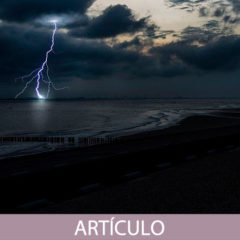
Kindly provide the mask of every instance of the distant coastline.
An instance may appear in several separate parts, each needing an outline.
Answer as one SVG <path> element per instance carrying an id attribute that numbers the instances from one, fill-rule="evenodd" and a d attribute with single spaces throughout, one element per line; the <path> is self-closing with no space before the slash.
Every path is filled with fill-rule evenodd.
<path id="1" fill-rule="evenodd" d="M 110 98 L 102 97 L 79 97 L 77 98 L 52 98 L 41 100 L 43 99 L 33 98 L 17 98 L 19 99 L 11 98 L 0 98 L 0 101 L 8 101 L 6 100 L 12 101 L 10 100 L 19 101 L 63 101 L 68 101 L 87 100 L 209 100 L 229 100 L 240 99 L 240 97 L 155 97 L 157 98 L 151 97 L 145 97 L 147 98 L 141 97 L 124 97 L 114 98 L 108 97 Z"/>

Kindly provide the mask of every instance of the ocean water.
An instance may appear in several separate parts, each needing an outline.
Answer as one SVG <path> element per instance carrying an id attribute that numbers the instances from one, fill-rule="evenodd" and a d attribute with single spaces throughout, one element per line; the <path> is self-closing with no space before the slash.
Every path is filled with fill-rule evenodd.
<path id="1" fill-rule="evenodd" d="M 240 108 L 240 100 L 226 100 L 206 99 L 194 100 L 188 99 L 186 100 L 87 100 L 65 101 L 0 101 L 0 136 L 66 136 L 89 137 L 119 136 L 151 130 L 165 128 L 178 122 L 187 116 L 199 114 L 209 114 L 220 109 L 227 108 Z M 0 158 L 12 157 L 46 151 L 52 151 L 60 147 L 53 144 L 33 143 L 5 143 L 0 145 Z M 70 146 L 60 146 L 63 148 Z"/>

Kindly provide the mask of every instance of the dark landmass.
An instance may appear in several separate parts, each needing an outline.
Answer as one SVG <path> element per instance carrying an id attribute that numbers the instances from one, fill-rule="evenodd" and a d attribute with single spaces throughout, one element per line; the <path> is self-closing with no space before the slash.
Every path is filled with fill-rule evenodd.
<path id="1" fill-rule="evenodd" d="M 44 213 L 240 213 L 240 109 L 229 109 L 209 116 L 192 116 L 182 121 L 177 125 L 167 129 L 142 133 L 124 137 L 117 143 L 88 147 L 59 152 L 46 153 L 30 156 L 4 160 L 0 161 L 1 195 L 0 211 L 10 213 L 29 213 L 33 212 Z"/>

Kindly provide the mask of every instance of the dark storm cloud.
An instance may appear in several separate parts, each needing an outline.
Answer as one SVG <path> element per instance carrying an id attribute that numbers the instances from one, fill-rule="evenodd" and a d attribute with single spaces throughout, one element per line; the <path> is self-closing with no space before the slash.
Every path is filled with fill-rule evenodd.
<path id="1" fill-rule="evenodd" d="M 204 7 L 201 7 L 199 10 L 199 16 L 202 17 L 207 17 L 209 15 L 209 11 L 208 8 Z"/>
<path id="2" fill-rule="evenodd" d="M 233 6 L 233 10 L 237 13 L 239 13 L 240 11 L 240 4 L 239 0 L 228 0 L 232 5 Z"/>
<path id="3" fill-rule="evenodd" d="M 14 1 L 1 1 L 0 10 L 1 17 L 4 21 L 0 23 L 0 80 L 2 85 L 10 86 L 18 91 L 22 87 L 21 81 L 14 85 L 14 78 L 28 73 L 39 66 L 44 58 L 44 53 L 48 49 L 52 31 L 51 26 L 41 26 L 35 27 L 30 20 L 52 13 L 63 14 L 73 12 L 78 16 L 76 21 L 66 26 L 68 33 L 57 31 L 54 53 L 49 57 L 50 74 L 57 83 L 64 81 L 77 84 L 82 81 L 87 84 L 95 81 L 112 83 L 117 79 L 124 82 L 126 87 L 137 85 L 139 81 L 147 83 L 153 81 L 162 81 L 166 84 L 173 79 L 191 78 L 197 75 L 204 76 L 211 74 L 221 75 L 230 71 L 234 71 L 240 67 L 240 37 L 232 35 L 231 28 L 222 28 L 221 19 L 228 23 L 232 23 L 237 20 L 230 14 L 228 20 L 225 10 L 217 13 L 218 8 L 213 8 L 211 12 L 207 14 L 202 9 L 202 16 L 210 16 L 214 14 L 217 20 L 209 21 L 201 27 L 188 27 L 178 34 L 173 31 L 162 30 L 150 21 L 149 17 L 138 19 L 129 7 L 122 5 L 110 6 L 98 16 L 91 18 L 86 15 L 86 11 L 93 1 L 87 0 L 70 0 L 66 1 L 46 0 L 42 1 L 22 0 Z M 159 47 L 154 47 L 154 39 L 163 39 L 174 34 L 178 37 L 176 41 Z M 181 7 L 188 10 L 194 5 L 199 6 L 204 0 L 195 1 L 171 0 L 176 6 L 185 2 L 190 5 Z M 119 38 L 114 38 L 123 33 L 130 34 L 131 39 L 121 43 Z M 236 5 L 235 1 L 231 0 L 232 4 Z M 104 39 L 109 37 L 108 42 Z"/>
<path id="4" fill-rule="evenodd" d="M 232 27 L 230 25 L 239 24 L 240 22 L 239 14 L 240 12 L 240 1 L 238 0 L 221 0 L 213 2 L 209 2 L 208 0 L 168 0 L 172 7 L 176 7 L 180 6 L 180 10 L 181 9 L 188 11 L 192 11 L 197 10 L 199 11 L 199 16 L 202 17 L 214 17 L 220 19 L 225 23 L 229 24 L 229 25 L 230 29 Z"/>
<path id="5" fill-rule="evenodd" d="M 231 69 L 239 67 L 240 38 L 234 36 L 222 37 L 213 41 L 204 41 L 209 44 L 202 46 L 191 45 L 193 40 L 189 38 L 195 32 L 199 32 L 199 29 L 184 29 L 181 41 L 164 45 L 160 47 L 155 47 L 150 50 L 150 54 L 146 55 L 142 54 L 140 50 L 145 46 L 151 46 L 143 40 L 137 37 L 131 41 L 120 44 L 115 44 L 112 48 L 103 42 L 96 40 L 88 40 L 72 38 L 65 34 L 58 33 L 56 37 L 55 54 L 50 57 L 49 62 L 54 79 L 62 79 L 69 81 L 74 78 L 78 78 L 86 80 L 96 79 L 100 80 L 104 78 L 109 80 L 118 78 L 131 79 L 147 79 L 169 78 L 202 73 L 229 71 Z M 23 75 L 38 67 L 44 57 L 44 52 L 49 46 L 49 41 L 52 31 L 39 28 L 35 29 L 26 25 L 20 25 L 2 23 L 0 29 L 0 50 L 1 54 L 0 63 L 0 69 L 1 81 L 10 84 L 14 84 L 14 78 L 20 75 Z M 217 28 L 218 22 L 209 22 L 205 28 Z"/>
<path id="6" fill-rule="evenodd" d="M 167 0 L 167 1 L 170 5 L 170 7 L 181 7 L 179 8 L 188 12 L 193 12 L 196 8 L 201 7 L 201 4 L 208 1 L 209 0 Z"/>
<path id="7" fill-rule="evenodd" d="M 120 42 L 116 40 L 113 41 L 113 44 L 115 48 L 123 49 L 127 49 L 137 51 L 143 51 L 146 47 L 151 48 L 154 43 L 152 38 L 146 38 L 142 36 L 137 36 L 128 41 Z"/>
<path id="8" fill-rule="evenodd" d="M 239 52 L 240 50 L 240 38 L 236 36 L 231 36 L 227 37 L 223 37 L 218 40 L 203 46 L 191 45 L 186 42 L 182 41 L 175 43 L 168 44 L 162 47 L 158 47 L 154 48 L 151 52 L 162 61 L 169 63 L 177 63 L 181 64 L 187 67 L 189 71 L 194 70 L 196 73 L 197 71 L 210 72 L 214 71 L 221 72 L 227 72 L 239 68 L 240 58 Z"/>
<path id="9" fill-rule="evenodd" d="M 132 40 L 123 42 L 118 44 L 117 46 L 120 48 L 127 48 L 135 46 L 134 47 L 142 48 L 142 47 L 144 43 L 142 43 L 141 39 L 138 37 L 133 38 Z"/>
<path id="10" fill-rule="evenodd" d="M 190 44 L 194 43 L 207 44 L 213 41 L 215 41 L 223 36 L 228 36 L 233 34 L 231 28 L 222 26 L 220 22 L 216 20 L 210 20 L 202 26 L 200 27 L 193 27 L 191 26 L 184 28 L 180 34 L 175 34 L 175 36 L 179 38 L 182 41 L 184 41 Z"/>
<path id="11" fill-rule="evenodd" d="M 226 9 L 223 7 L 219 7 L 216 9 L 215 10 L 213 15 L 216 17 L 222 17 L 224 14 Z"/>
<path id="12" fill-rule="evenodd" d="M 168 2 L 172 4 L 172 6 L 176 6 L 187 5 L 184 7 L 179 8 L 182 9 L 186 9 L 188 5 L 189 6 L 196 7 L 201 6 L 204 2 L 205 6 L 206 4 L 214 6 L 223 7 L 229 6 L 230 4 L 234 5 L 238 5 L 239 3 L 239 1 L 237 0 L 226 0 L 212 1 L 214 2 L 207 0 L 167 0 Z M 203 7 L 205 7 L 204 5 Z"/>
<path id="13" fill-rule="evenodd" d="M 174 5 L 180 5 L 185 3 L 192 4 L 198 4 L 206 1 L 208 0 L 168 0 Z"/>
<path id="14" fill-rule="evenodd" d="M 1 54 L 0 63 L 0 69 L 1 79 L 6 81 L 15 76 L 19 71 L 23 70 L 28 70 L 30 66 L 36 66 L 38 62 L 38 57 L 41 53 L 40 48 L 36 46 L 42 46 L 43 49 L 46 49 L 46 43 L 49 39 L 48 32 L 46 31 L 42 32 L 36 31 L 32 28 L 28 26 L 21 25 L 15 24 L 9 24 L 1 23 L 0 30 L 0 50 Z"/>
<path id="15" fill-rule="evenodd" d="M 6 20 L 11 21 L 15 21 L 19 22 L 31 20 L 39 17 L 44 15 L 53 14 L 61 14 L 76 13 L 81 14 L 85 12 L 95 0 L 66 0 L 68 1 L 60 0 L 4 0 L 0 0 L 0 18 Z"/>
<path id="16" fill-rule="evenodd" d="M 118 48 L 112 48 L 103 42 L 93 40 L 91 41 L 74 39 L 64 34 L 58 33 L 56 37 L 55 54 L 50 57 L 49 62 L 52 70 L 55 74 L 55 77 L 67 77 L 69 80 L 73 77 L 80 77 L 87 79 L 99 78 L 102 76 L 108 76 L 112 74 L 116 74 L 121 71 L 133 62 L 138 62 L 142 57 L 138 52 L 121 50 Z M 1 54 L 0 63 L 0 69 L 1 81 L 13 83 L 15 77 L 29 73 L 33 69 L 38 68 L 44 57 L 44 52 L 48 49 L 51 32 L 44 29 L 35 29 L 31 27 L 22 25 L 21 26 L 14 24 L 6 24 L 2 23 L 0 29 L 0 50 Z"/>
<path id="17" fill-rule="evenodd" d="M 211 30 L 209 31 L 208 29 L 199 27 L 186 27 L 182 32 L 180 36 L 181 39 L 187 42 L 191 42 L 192 43 L 196 41 L 197 42 L 206 44 L 207 43 L 212 40 L 212 39 L 216 37 L 216 34 L 211 31 Z"/>
<path id="18" fill-rule="evenodd" d="M 126 81 L 130 81 L 134 79 L 152 79 L 162 77 L 171 77 L 185 74 L 185 68 L 176 64 L 171 64 L 167 66 L 161 65 L 156 57 L 143 55 L 139 50 L 126 50 L 126 47 L 115 46 L 111 47 L 103 42 L 95 40 L 87 40 L 72 38 L 65 34 L 58 33 L 56 37 L 55 54 L 51 55 L 49 59 L 49 65 L 51 70 L 50 74 L 54 81 L 60 84 L 66 81 L 71 83 L 75 79 L 87 81 L 92 80 L 97 81 L 105 80 L 111 81 L 115 79 L 123 79 Z M 27 25 L 20 25 L 16 24 L 2 23 L 0 29 L 0 50 L 1 54 L 0 63 L 0 68 L 1 84 L 11 86 L 12 91 L 14 88 L 16 93 L 25 85 L 19 81 L 15 85 L 14 80 L 15 78 L 29 73 L 34 69 L 40 66 L 41 62 L 44 58 L 44 52 L 48 49 L 51 36 L 51 31 L 44 28 L 34 28 Z M 134 44 L 138 44 L 137 39 Z"/>
<path id="19" fill-rule="evenodd" d="M 228 18 L 228 20 L 224 22 L 226 22 L 230 24 L 236 24 L 240 23 L 240 18 L 238 17 L 230 18 L 232 17 Z M 226 18 L 223 19 L 226 20 Z M 227 16 L 226 15 L 226 17 L 227 17 Z"/>
<path id="20" fill-rule="evenodd" d="M 104 12 L 99 16 L 88 20 L 84 26 L 81 21 L 70 26 L 75 27 L 70 31 L 70 35 L 76 37 L 99 38 L 115 37 L 116 36 L 123 33 L 134 33 L 142 29 L 147 28 L 150 33 L 151 29 L 151 26 L 148 26 L 148 18 L 142 18 L 137 20 L 131 10 L 125 5 L 114 5 L 116 6 L 111 6 L 104 10 Z"/>

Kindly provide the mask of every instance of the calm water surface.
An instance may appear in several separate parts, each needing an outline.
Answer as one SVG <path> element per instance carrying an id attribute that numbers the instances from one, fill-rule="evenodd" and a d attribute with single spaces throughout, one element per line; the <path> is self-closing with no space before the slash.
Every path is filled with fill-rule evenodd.
<path id="1" fill-rule="evenodd" d="M 240 107 L 240 100 L 81 100 L 77 101 L 0 101 L 0 110 L 1 114 L 0 123 L 0 136 L 15 135 L 64 135 L 68 136 L 71 135 L 84 137 L 85 136 L 114 136 L 125 135 L 143 131 L 163 128 L 174 124 L 185 117 L 196 114 L 209 113 L 224 108 Z M 42 151 L 49 151 L 55 149 L 54 146 L 46 144 L 5 144 L 0 146 L 0 156 L 13 155 L 22 155 Z"/>

